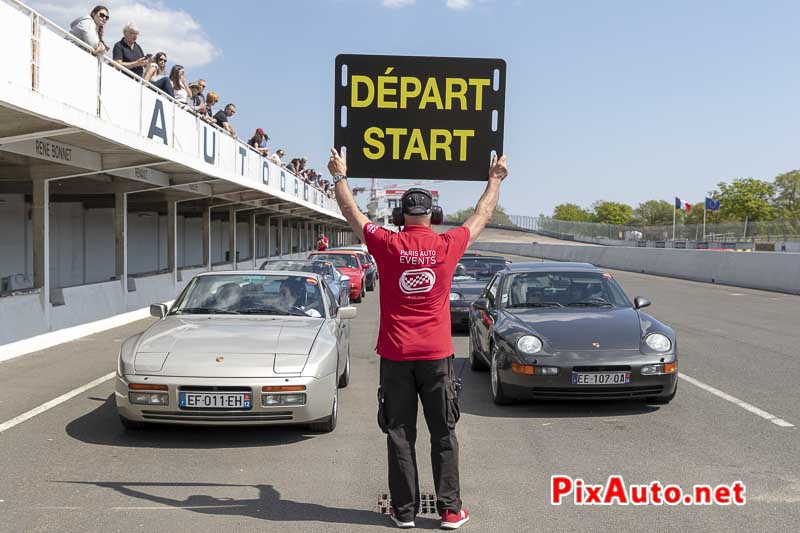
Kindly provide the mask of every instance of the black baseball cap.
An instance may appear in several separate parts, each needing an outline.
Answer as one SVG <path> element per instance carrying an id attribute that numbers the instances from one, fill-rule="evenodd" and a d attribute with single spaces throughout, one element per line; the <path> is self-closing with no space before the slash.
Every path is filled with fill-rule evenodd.
<path id="1" fill-rule="evenodd" d="M 409 215 L 423 215 L 430 214 L 432 209 L 432 196 L 430 192 L 424 189 L 418 188 L 412 188 L 405 192 L 401 199 L 402 212 Z"/>

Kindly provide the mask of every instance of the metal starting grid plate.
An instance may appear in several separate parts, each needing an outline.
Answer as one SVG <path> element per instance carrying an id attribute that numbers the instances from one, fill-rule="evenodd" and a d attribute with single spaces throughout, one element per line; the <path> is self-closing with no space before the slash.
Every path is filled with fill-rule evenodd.
<path id="1" fill-rule="evenodd" d="M 435 493 L 426 493 L 422 492 L 420 496 L 421 503 L 419 515 L 431 514 L 432 515 L 439 516 L 436 506 L 436 497 Z M 377 504 L 378 512 L 382 514 L 389 514 L 391 503 L 391 496 L 387 493 L 378 493 Z"/>

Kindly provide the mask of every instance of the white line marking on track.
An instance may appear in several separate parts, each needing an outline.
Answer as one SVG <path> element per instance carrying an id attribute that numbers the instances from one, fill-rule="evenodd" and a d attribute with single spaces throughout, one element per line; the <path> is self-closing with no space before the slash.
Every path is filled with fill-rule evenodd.
<path id="1" fill-rule="evenodd" d="M 0 433 L 9 429 L 69 400 L 74 397 L 111 379 L 115 376 L 116 372 L 111 372 L 93 381 L 66 393 L 18 416 L 0 424 Z"/>
<path id="2" fill-rule="evenodd" d="M 697 380 L 681 372 L 679 375 L 681 379 L 732 403 L 740 407 L 749 412 L 767 420 L 780 427 L 794 427 L 794 425 L 765 411 L 713 387 Z"/>

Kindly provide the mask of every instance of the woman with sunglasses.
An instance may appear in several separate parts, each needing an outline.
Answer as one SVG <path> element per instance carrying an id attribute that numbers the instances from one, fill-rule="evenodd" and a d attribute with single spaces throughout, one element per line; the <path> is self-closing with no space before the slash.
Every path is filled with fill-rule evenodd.
<path id="1" fill-rule="evenodd" d="M 189 104 L 191 103 L 190 99 L 191 91 L 188 86 L 185 76 L 185 68 L 181 65 L 174 65 L 171 70 L 169 78 L 172 85 L 175 99 L 182 104 Z"/>
<path id="2" fill-rule="evenodd" d="M 70 33 L 75 37 L 88 45 L 92 50 L 92 54 L 96 56 L 105 54 L 108 48 L 103 39 L 104 26 L 109 21 L 109 11 L 104 5 L 97 5 L 92 10 L 89 16 L 84 16 L 73 21 L 70 26 Z"/>
<path id="3" fill-rule="evenodd" d="M 144 75 L 144 80 L 149 82 L 167 94 L 171 97 L 175 96 L 172 83 L 170 79 L 167 75 L 166 67 L 167 61 L 167 55 L 163 52 L 157 52 L 153 58 L 153 62 L 148 67 Z"/>

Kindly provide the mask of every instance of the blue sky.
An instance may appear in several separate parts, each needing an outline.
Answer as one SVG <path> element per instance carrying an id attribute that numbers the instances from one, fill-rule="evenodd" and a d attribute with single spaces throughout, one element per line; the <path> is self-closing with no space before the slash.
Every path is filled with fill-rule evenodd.
<path id="1" fill-rule="evenodd" d="M 800 131 L 797 22 L 800 18 L 800 2 L 693 1 L 647 2 L 636 1 L 556 2 L 473 0 L 405 0 L 184 1 L 108 1 L 112 17 L 139 15 L 140 41 L 147 52 L 155 52 L 147 41 L 175 48 L 166 52 L 189 67 L 189 78 L 205 77 L 210 88 L 239 107 L 233 126 L 246 139 L 257 126 L 266 128 L 273 148 L 283 147 L 291 155 L 308 155 L 312 166 L 323 167 L 332 141 L 334 57 L 340 52 L 504 58 L 508 64 L 505 143 L 511 173 L 502 190 L 501 203 L 511 214 L 549 214 L 557 203 L 572 202 L 587 206 L 599 198 L 635 204 L 650 198 L 699 200 L 721 180 L 743 177 L 767 178 L 800 166 Z M 459 182 L 436 185 L 446 212 L 475 204 L 483 184 Z M 86 4 L 75 0 L 45 0 L 34 3 L 44 12 Z M 181 21 L 180 28 L 169 28 L 172 20 Z"/>

